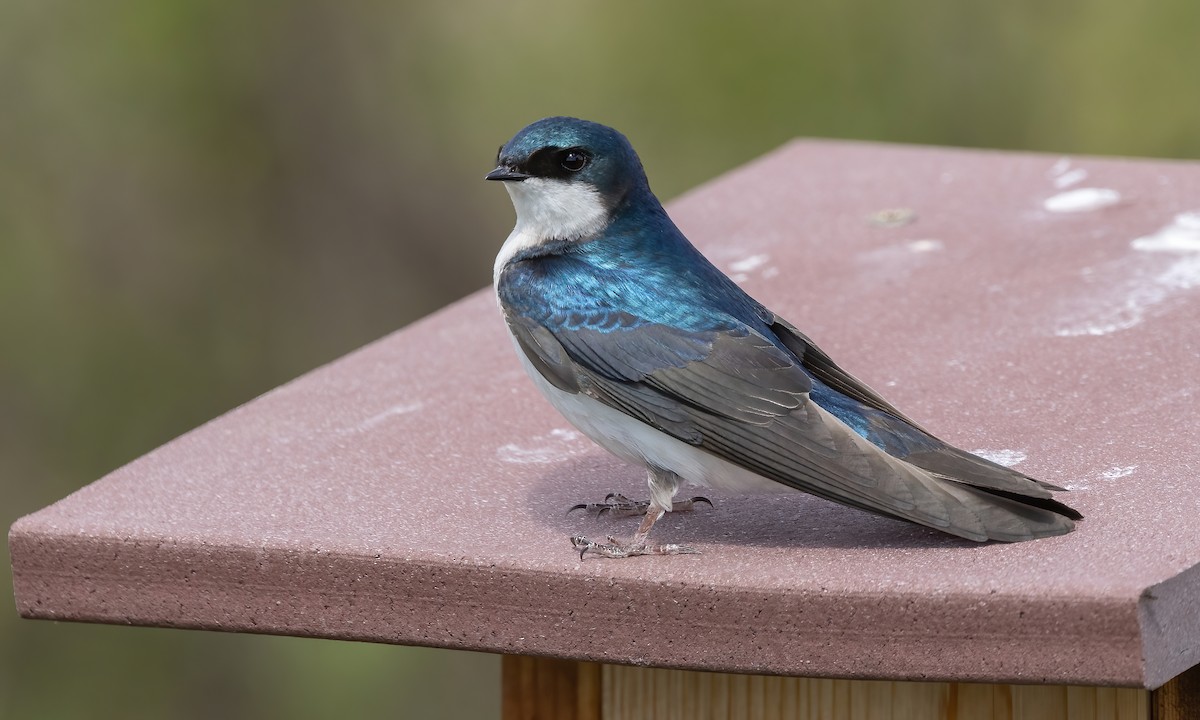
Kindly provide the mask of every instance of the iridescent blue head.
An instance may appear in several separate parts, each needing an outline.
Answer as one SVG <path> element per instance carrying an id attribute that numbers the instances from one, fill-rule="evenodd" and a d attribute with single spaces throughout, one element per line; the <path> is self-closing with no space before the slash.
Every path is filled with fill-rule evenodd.
<path id="1" fill-rule="evenodd" d="M 517 225 L 510 240 L 523 247 L 554 241 L 581 241 L 598 234 L 611 220 L 613 215 L 632 198 L 651 197 L 640 160 L 625 137 L 610 127 L 574 118 L 552 117 L 531 123 L 498 150 L 496 167 L 485 179 L 503 182 L 511 197 L 517 214 Z"/>
<path id="2" fill-rule="evenodd" d="M 596 123 L 569 117 L 551 117 L 534 122 L 521 130 L 498 151 L 497 168 L 486 176 L 490 180 L 517 182 L 532 178 L 552 179 L 570 183 L 587 183 L 611 200 L 617 200 L 635 186 L 644 186 L 646 181 L 641 162 L 627 139 L 615 129 Z"/>

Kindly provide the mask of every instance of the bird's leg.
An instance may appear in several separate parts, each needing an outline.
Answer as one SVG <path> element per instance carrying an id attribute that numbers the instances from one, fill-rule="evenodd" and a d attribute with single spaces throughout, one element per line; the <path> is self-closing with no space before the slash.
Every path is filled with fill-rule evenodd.
<path id="1" fill-rule="evenodd" d="M 621 541 L 610 536 L 607 543 L 599 543 L 582 536 L 573 536 L 570 541 L 580 553 L 581 561 L 588 551 L 610 558 L 619 558 L 653 554 L 686 554 L 699 553 L 693 547 L 675 544 L 648 544 L 648 536 L 654 524 L 670 509 L 674 509 L 673 495 L 680 483 L 680 478 L 673 472 L 655 469 L 650 469 L 648 478 L 652 499 L 645 503 L 643 520 L 632 538 L 627 541 Z M 630 507 L 635 505 L 622 496 L 609 496 L 615 501 L 623 501 Z M 685 502 L 689 510 L 697 500 L 712 503 L 703 498 L 694 498 Z"/>

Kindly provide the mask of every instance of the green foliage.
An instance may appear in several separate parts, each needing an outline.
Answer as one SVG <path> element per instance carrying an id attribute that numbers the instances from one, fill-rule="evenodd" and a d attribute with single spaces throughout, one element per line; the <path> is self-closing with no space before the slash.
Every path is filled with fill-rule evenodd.
<path id="1" fill-rule="evenodd" d="M 1200 4 L 1190 0 L 1021 0 L 988 3 L 936 0 L 731 4 L 710 9 L 695 3 L 385 3 L 261 2 L 18 0 L 0 6 L 0 518 L 5 525 L 240 402 L 488 283 L 492 256 L 512 222 L 505 193 L 481 181 L 499 144 L 533 118 L 568 113 L 616 125 L 639 147 L 658 193 L 668 198 L 799 135 L 1102 154 L 1200 158 Z M 257 717 L 480 716 L 486 712 L 449 689 L 466 685 L 496 697 L 497 666 L 494 658 L 325 642 L 18 622 L 7 600 L 0 606 L 0 717 Z"/>

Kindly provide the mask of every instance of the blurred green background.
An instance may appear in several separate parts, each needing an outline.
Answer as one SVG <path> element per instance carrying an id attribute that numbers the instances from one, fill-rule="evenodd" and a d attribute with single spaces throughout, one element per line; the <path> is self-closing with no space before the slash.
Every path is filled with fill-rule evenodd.
<path id="1" fill-rule="evenodd" d="M 0 11 L 0 525 L 42 507 L 176 435 L 295 376 L 490 283 L 492 257 L 513 222 L 506 194 L 482 180 L 500 143 L 529 121 L 551 114 L 572 114 L 616 125 L 635 141 L 660 196 L 668 198 L 800 135 L 1062 152 L 1200 158 L 1200 4 L 1194 0 L 1014 0 L 979 4 L 960 0 L 752 2 L 717 10 L 693 2 L 611 3 L 458 2 L 442 3 L 150 0 L 7 0 Z M 499 662 L 492 656 L 310 640 L 18 621 L 7 589 L 0 601 L 0 718 L 498 717 Z M 11 587 L 6 559 L 0 586 Z"/>

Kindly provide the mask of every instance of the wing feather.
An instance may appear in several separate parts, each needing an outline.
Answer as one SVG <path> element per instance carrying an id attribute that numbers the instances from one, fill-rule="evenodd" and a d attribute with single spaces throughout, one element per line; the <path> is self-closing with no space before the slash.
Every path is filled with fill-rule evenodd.
<path id="1" fill-rule="evenodd" d="M 782 348 L 763 332 L 740 324 L 699 332 L 628 320 L 608 324 L 574 316 L 572 325 L 551 329 L 528 319 L 508 320 L 529 361 L 560 390 L 584 393 L 636 419 L 722 459 L 787 486 L 851 506 L 935 527 L 973 540 L 1018 539 L 1065 532 L 1072 526 L 1051 499 L 1051 506 L 1029 507 L 1019 497 L 1045 491 L 1026 479 L 1022 484 L 1005 477 L 998 496 L 948 479 L 937 472 L 889 455 L 812 400 L 810 371 L 823 382 L 913 430 L 924 432 L 871 390 L 838 367 L 805 338 L 787 325 Z"/>
<path id="2" fill-rule="evenodd" d="M 1064 491 L 1062 487 L 1032 478 L 1014 469 L 999 465 L 941 441 L 889 403 L 870 387 L 840 367 L 807 336 L 778 316 L 769 313 L 768 321 L 772 330 L 813 376 L 831 388 L 856 401 L 890 416 L 894 423 L 883 419 L 883 424 L 892 426 L 882 429 L 899 436 L 923 435 L 919 450 L 901 456 L 908 462 L 936 474 L 982 488 L 1034 498 L 1051 499 L 1050 491 Z M 1063 504 L 1052 501 L 1049 507 L 1077 519 L 1081 516 Z"/>

